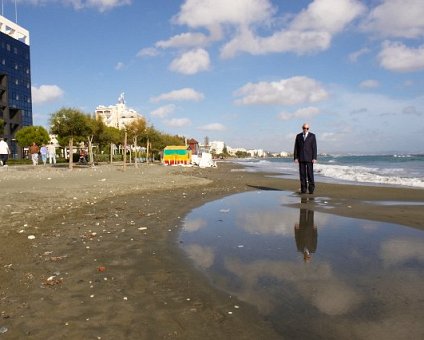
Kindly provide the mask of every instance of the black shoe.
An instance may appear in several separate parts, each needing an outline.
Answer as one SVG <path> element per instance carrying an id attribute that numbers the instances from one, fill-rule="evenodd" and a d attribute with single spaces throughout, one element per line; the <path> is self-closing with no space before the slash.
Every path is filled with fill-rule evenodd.
<path id="1" fill-rule="evenodd" d="M 313 194 L 313 191 L 309 191 L 309 194 Z"/>

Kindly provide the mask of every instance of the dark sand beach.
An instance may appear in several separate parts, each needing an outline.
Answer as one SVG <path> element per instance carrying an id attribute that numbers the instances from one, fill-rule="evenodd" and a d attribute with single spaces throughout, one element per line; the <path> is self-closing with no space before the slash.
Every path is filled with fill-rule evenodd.
<path id="1" fill-rule="evenodd" d="M 254 190 L 277 190 L 298 191 L 299 181 L 273 177 L 269 174 L 244 172 L 241 167 L 229 162 L 220 162 L 217 168 L 167 167 L 157 164 L 144 164 L 136 168 L 130 166 L 124 171 L 121 165 L 101 165 L 94 168 L 76 168 L 72 171 L 62 168 L 41 167 L 12 167 L 0 169 L 1 226 L 0 230 L 0 330 L 5 331 L 0 336 L 5 339 L 215 339 L 280 339 L 285 337 L 275 333 L 271 325 L 252 307 L 223 292 L 217 290 L 195 269 L 179 247 L 178 235 L 183 217 L 192 209 L 210 201 L 235 193 Z M 422 205 L 406 204 L 372 204 L 373 201 L 424 202 L 424 189 L 329 184 L 319 183 L 314 196 L 326 198 L 332 208 L 324 212 L 339 215 L 400 224 L 408 227 L 424 229 Z M 316 206 L 317 211 L 325 208 Z"/>

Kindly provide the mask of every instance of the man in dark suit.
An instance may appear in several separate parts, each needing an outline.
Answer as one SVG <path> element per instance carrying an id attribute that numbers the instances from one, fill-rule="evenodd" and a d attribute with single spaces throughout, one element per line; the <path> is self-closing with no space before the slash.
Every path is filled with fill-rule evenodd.
<path id="1" fill-rule="evenodd" d="M 317 146 L 315 134 L 309 132 L 309 125 L 305 122 L 302 127 L 303 132 L 298 134 L 295 139 L 294 152 L 294 161 L 299 164 L 299 171 L 301 186 L 301 193 L 306 193 L 307 191 L 311 194 L 314 192 L 315 186 L 313 169 L 313 165 L 317 160 Z"/>

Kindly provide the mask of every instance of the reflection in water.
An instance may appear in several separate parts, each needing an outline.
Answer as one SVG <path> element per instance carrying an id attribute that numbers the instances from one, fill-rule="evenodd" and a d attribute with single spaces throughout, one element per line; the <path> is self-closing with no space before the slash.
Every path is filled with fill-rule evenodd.
<path id="1" fill-rule="evenodd" d="M 298 251 L 303 253 L 305 262 L 311 261 L 311 254 L 316 252 L 317 246 L 317 226 L 314 222 L 314 210 L 305 208 L 300 208 L 299 223 L 296 223 L 294 228 L 295 230 L 295 238 L 296 244 Z"/>
<path id="2" fill-rule="evenodd" d="M 239 194 L 216 201 L 194 210 L 186 217 L 182 234 L 183 248 L 196 266 L 208 276 L 214 285 L 245 302 L 256 306 L 259 312 L 269 319 L 276 330 L 288 339 L 343 339 L 347 338 L 364 339 L 382 338 L 386 339 L 421 338 L 424 333 L 424 317 L 422 285 L 424 274 L 424 232 L 391 224 L 348 218 L 316 212 L 312 209 L 317 202 L 310 199 L 301 202 L 299 208 L 291 208 L 299 203 L 299 197 L 284 192 L 264 191 Z M 306 250 L 314 256 L 314 261 L 297 255 Z M 317 227 L 320 231 L 320 246 L 317 252 Z M 300 265 L 304 261 L 308 262 L 308 266 Z"/>

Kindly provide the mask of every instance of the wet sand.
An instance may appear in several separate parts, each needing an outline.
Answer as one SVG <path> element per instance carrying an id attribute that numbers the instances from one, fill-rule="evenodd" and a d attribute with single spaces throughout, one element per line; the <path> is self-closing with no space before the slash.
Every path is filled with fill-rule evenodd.
<path id="1" fill-rule="evenodd" d="M 218 291 L 195 269 L 179 247 L 178 235 L 182 218 L 192 209 L 207 202 L 234 193 L 252 190 L 298 190 L 298 181 L 276 178 L 266 174 L 245 172 L 239 165 L 222 162 L 215 168 L 205 169 L 142 164 L 139 168 L 129 167 L 125 171 L 118 165 L 102 165 L 95 168 L 76 168 L 72 171 L 62 168 L 41 167 L 12 167 L 0 169 L 0 196 L 2 204 L 0 211 L 0 329 L 7 330 L 1 337 L 8 339 L 32 338 L 37 339 L 200 339 L 280 339 L 285 337 L 274 332 L 270 324 L 252 307 L 223 292 Z M 411 204 L 379 205 L 371 201 L 424 202 L 424 189 L 375 187 L 318 183 L 314 197 L 324 197 L 328 202 L 327 207 L 314 206 L 315 210 L 347 216 L 387 222 L 423 229 L 423 206 Z"/>

